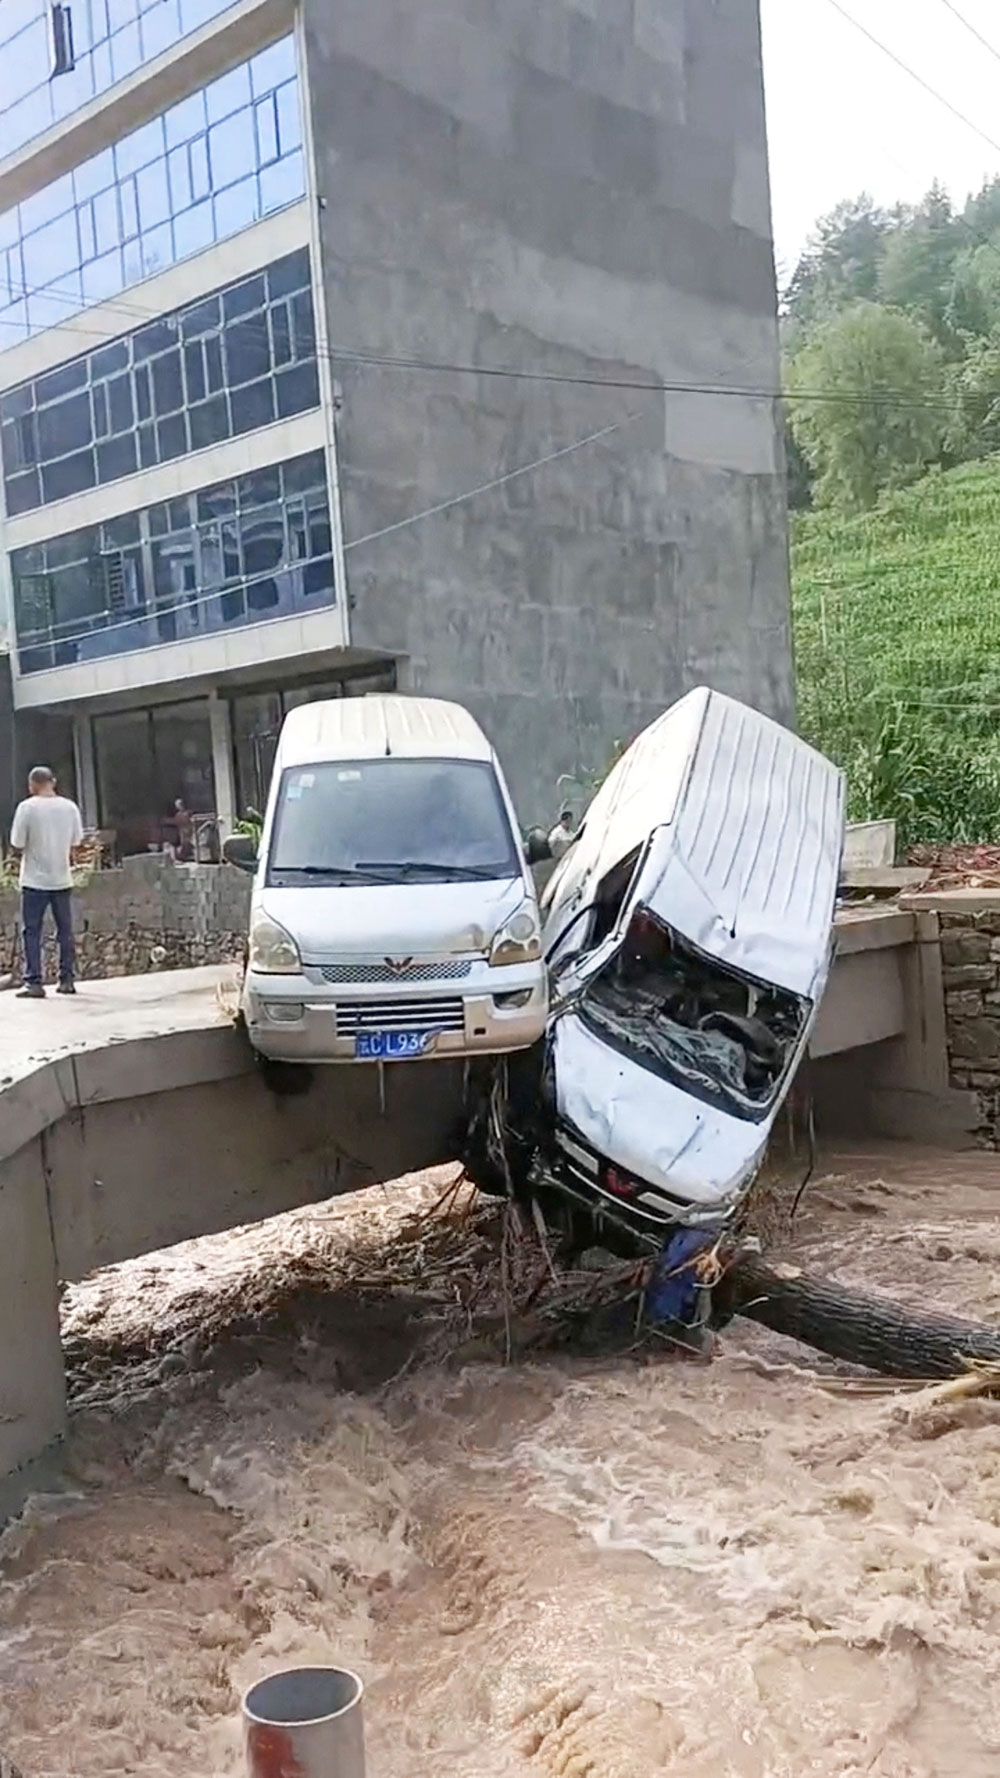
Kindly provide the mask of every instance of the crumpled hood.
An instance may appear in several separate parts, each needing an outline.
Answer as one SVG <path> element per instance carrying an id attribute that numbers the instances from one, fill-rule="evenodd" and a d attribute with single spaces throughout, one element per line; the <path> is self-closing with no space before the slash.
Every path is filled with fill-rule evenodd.
<path id="1" fill-rule="evenodd" d="M 265 887 L 254 891 L 254 911 L 262 910 L 294 937 L 305 963 L 327 963 L 346 956 L 385 957 L 486 953 L 498 929 L 524 901 L 527 892 L 520 877 L 493 882 L 419 883 L 380 885 Z"/>
<path id="2" fill-rule="evenodd" d="M 554 1069 L 557 1110 L 600 1154 L 629 1173 L 701 1208 L 718 1204 L 721 1211 L 759 1165 L 774 1117 L 751 1123 L 712 1106 L 631 1061 L 589 1031 L 577 1014 L 568 1012 L 556 1021 L 554 1032 Z"/>

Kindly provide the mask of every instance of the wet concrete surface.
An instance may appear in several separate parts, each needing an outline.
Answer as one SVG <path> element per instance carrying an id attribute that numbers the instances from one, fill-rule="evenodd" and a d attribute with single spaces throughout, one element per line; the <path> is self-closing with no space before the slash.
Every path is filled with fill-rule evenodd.
<path id="1" fill-rule="evenodd" d="M 370 1778 L 648 1778 L 803 1778 L 993 1778 L 1000 1736 L 1000 1403 L 944 1400 L 935 1392 L 859 1394 L 798 1347 L 743 1323 L 727 1330 L 710 1365 L 648 1351 L 461 1365 L 453 1361 L 470 1276 L 498 1258 L 460 1226 L 451 1263 L 425 1260 L 439 1219 L 467 1216 L 461 1199 L 433 1210 L 448 1176 L 423 1176 L 123 1264 L 66 1291 L 62 1308 L 74 1409 L 65 1494 L 38 1499 L 0 1541 L 0 1744 L 28 1778 L 240 1772 L 237 1704 L 240 1688 L 282 1663 L 325 1659 L 357 1666 L 366 1679 Z M 823 1156 L 787 1247 L 805 1264 L 921 1302 L 1000 1319 L 1000 1166 L 996 1156 L 935 1154 L 892 1145 Z M 776 1188 L 766 1207 L 779 1228 L 788 1195 Z"/>

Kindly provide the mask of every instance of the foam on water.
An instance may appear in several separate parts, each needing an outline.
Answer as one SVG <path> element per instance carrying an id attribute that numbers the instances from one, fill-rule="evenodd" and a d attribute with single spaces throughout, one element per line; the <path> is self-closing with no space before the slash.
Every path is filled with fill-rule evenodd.
<path id="1" fill-rule="evenodd" d="M 336 1659 L 366 1677 L 370 1778 L 650 1778 L 988 1778 L 994 1778 L 1000 1724 L 1000 1410 L 992 1404 L 831 1394 L 814 1375 L 761 1368 L 762 1335 L 731 1333 L 714 1365 L 561 1360 L 517 1369 L 428 1367 L 381 1386 L 352 1384 L 386 1331 L 376 1301 L 354 1296 L 321 1326 L 322 1290 L 291 1318 L 282 1292 L 296 1266 L 324 1274 L 337 1243 L 352 1239 L 351 1215 L 339 1207 L 325 1223 L 312 1211 L 117 1269 L 70 1294 L 70 1350 L 110 1355 L 85 1373 L 71 1454 L 73 1496 L 38 1500 L 0 1540 L 0 1744 L 30 1778 L 91 1778 L 114 1771 L 158 1778 L 242 1771 L 236 1705 L 241 1688 L 278 1665 Z M 925 1277 L 928 1247 L 950 1246 L 968 1308 L 982 1264 L 965 1250 L 976 1242 L 933 1209 L 922 1232 L 879 1246 L 880 1261 L 906 1283 Z M 195 1329 L 202 1351 L 187 1369 L 161 1363 Z M 221 1333 L 220 1299 L 247 1310 L 237 1338 Z M 391 1245 L 397 1209 L 376 1198 L 378 1228 Z M 382 1374 L 399 1369 L 394 1346 Z"/>

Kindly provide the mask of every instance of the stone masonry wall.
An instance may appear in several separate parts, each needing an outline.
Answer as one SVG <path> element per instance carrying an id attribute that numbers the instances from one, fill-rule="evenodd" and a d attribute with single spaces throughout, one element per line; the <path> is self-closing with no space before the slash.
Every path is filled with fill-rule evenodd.
<path id="1" fill-rule="evenodd" d="M 939 916 L 950 1081 L 952 1086 L 974 1092 L 980 1109 L 979 1137 L 986 1147 L 1000 1147 L 1000 892 L 993 897 L 984 893 L 968 911 L 940 911 Z"/>
<path id="2" fill-rule="evenodd" d="M 121 868 L 98 871 L 73 897 L 79 976 L 83 979 L 193 966 L 241 957 L 248 923 L 251 878 L 228 866 L 172 864 L 160 855 L 128 859 Z M 0 973 L 20 974 L 22 965 L 18 897 L 13 889 L 0 890 Z M 47 972 L 53 980 L 56 973 L 55 934 L 49 929 L 46 939 Z"/>

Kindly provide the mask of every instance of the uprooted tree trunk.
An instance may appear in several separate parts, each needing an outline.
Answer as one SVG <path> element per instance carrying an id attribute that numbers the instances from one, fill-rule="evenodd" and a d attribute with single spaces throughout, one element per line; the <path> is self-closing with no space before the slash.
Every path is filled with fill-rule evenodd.
<path id="1" fill-rule="evenodd" d="M 1000 1328 L 939 1313 L 929 1313 L 875 1294 L 859 1291 L 745 1251 L 734 1256 L 712 1297 L 724 1317 L 741 1314 L 833 1357 L 897 1378 L 951 1378 L 961 1373 L 969 1361 L 1000 1362 Z"/>

